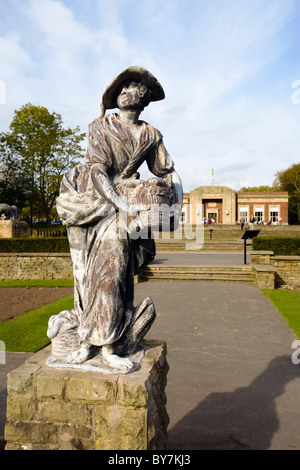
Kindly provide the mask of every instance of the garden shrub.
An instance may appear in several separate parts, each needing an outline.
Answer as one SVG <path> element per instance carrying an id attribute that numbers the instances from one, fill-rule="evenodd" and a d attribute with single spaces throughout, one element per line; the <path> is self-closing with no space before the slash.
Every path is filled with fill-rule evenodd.
<path id="1" fill-rule="evenodd" d="M 288 255 L 295 256 L 300 255 L 300 237 L 257 237 L 252 240 L 252 249 L 255 251 L 259 250 L 268 251 L 273 251 L 275 255 Z"/>
<path id="2" fill-rule="evenodd" d="M 0 253 L 69 253 L 70 251 L 68 239 L 67 237 L 50 237 L 32 238 L 0 238 Z"/>

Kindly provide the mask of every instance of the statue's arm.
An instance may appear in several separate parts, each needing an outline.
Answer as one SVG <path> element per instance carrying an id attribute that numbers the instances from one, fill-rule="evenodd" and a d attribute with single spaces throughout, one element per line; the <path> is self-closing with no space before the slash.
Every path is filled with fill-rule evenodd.
<path id="1" fill-rule="evenodd" d="M 165 177 L 171 177 L 172 182 L 174 185 L 178 198 L 178 202 L 182 207 L 183 195 L 183 191 L 182 182 L 180 177 L 174 167 L 173 161 L 165 147 L 162 137 L 160 133 L 158 133 L 160 137 L 159 143 L 155 146 L 153 151 L 149 155 L 147 162 L 149 170 L 156 176 L 164 178 Z"/>
<path id="2" fill-rule="evenodd" d="M 173 166 L 173 168 L 168 174 L 170 177 L 171 175 L 172 184 L 173 182 L 178 198 L 178 202 L 182 207 L 183 197 L 183 191 L 182 182 L 180 177 L 174 168 Z"/>
<path id="3" fill-rule="evenodd" d="M 110 203 L 114 206 L 116 210 L 122 213 L 123 220 L 126 220 L 127 229 L 128 233 L 135 232 L 138 227 L 142 228 L 143 224 L 140 219 L 138 214 L 139 206 L 129 206 L 125 200 L 117 194 L 106 172 L 105 166 L 100 164 L 94 164 L 91 169 L 91 177 L 95 188 L 101 196 L 102 196 Z M 145 209 L 144 205 L 142 209 Z"/>
<path id="4" fill-rule="evenodd" d="M 126 202 L 116 192 L 107 174 L 107 169 L 105 165 L 100 163 L 92 165 L 91 170 L 91 178 L 94 186 L 98 193 L 114 206 L 116 210 L 128 212 L 128 206 Z"/>

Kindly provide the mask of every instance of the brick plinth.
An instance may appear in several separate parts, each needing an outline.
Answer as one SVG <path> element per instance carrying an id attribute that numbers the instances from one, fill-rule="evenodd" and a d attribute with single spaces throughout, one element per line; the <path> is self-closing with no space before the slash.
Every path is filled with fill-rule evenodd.
<path id="1" fill-rule="evenodd" d="M 12 220 L 0 220 L 0 238 L 25 238 L 30 236 L 30 231 L 29 226 L 26 222 L 22 221 Z"/>
<path id="2" fill-rule="evenodd" d="M 7 387 L 7 419 L 5 429 L 6 450 L 159 450 L 167 449 L 167 428 L 169 419 L 167 414 L 165 389 L 168 366 L 166 359 L 166 344 L 156 341 L 145 341 L 146 353 L 139 370 L 127 375 L 115 374 L 104 374 L 99 372 L 49 368 L 45 363 L 51 351 L 49 347 L 34 355 L 21 366 L 8 374 Z"/>

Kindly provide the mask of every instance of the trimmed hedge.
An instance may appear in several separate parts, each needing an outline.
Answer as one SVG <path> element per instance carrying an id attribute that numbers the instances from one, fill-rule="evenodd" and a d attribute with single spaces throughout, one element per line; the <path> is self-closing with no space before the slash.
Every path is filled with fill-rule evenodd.
<path id="1" fill-rule="evenodd" d="M 64 237 L 45 237 L 41 238 L 0 238 L 0 253 L 70 253 L 68 238 Z"/>
<path id="2" fill-rule="evenodd" d="M 70 251 L 68 239 L 67 237 L 42 237 L 40 238 L 0 238 L 0 253 L 69 253 Z M 273 251 L 275 255 L 300 255 L 300 237 L 257 237 L 252 240 L 252 249 L 254 250 Z"/>
<path id="3" fill-rule="evenodd" d="M 255 251 L 259 250 L 268 251 L 273 251 L 275 255 L 281 255 L 300 256 L 300 237 L 256 237 L 258 238 L 253 238 L 252 243 L 252 249 Z"/>

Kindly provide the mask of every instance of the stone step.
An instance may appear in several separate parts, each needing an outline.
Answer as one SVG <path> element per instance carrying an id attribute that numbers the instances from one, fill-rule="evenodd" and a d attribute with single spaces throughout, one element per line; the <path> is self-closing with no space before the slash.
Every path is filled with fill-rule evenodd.
<path id="1" fill-rule="evenodd" d="M 160 280 L 163 281 L 169 280 L 174 281 L 179 280 L 177 281 L 190 280 L 203 280 L 220 281 L 243 282 L 247 282 L 256 283 L 256 278 L 254 277 L 249 278 L 238 276 L 211 275 L 203 275 L 199 274 L 191 275 L 176 275 L 172 274 L 168 275 L 158 275 L 156 274 L 152 276 L 145 276 L 144 274 L 140 276 L 140 281 L 146 281 L 148 282 Z"/>
<path id="2" fill-rule="evenodd" d="M 254 270 L 252 267 L 220 266 L 165 266 L 161 267 L 155 266 L 148 266 L 140 276 L 140 281 L 163 280 L 208 280 L 231 281 L 236 281 L 256 283 L 256 275 Z"/>
<path id="3" fill-rule="evenodd" d="M 239 242 L 217 242 L 205 241 L 204 243 L 200 243 L 196 241 L 179 241 L 172 240 L 168 241 L 156 241 L 156 252 L 173 251 L 201 251 L 224 252 L 243 252 L 244 248 L 244 244 Z"/>
<path id="4" fill-rule="evenodd" d="M 161 271 L 166 269 L 171 272 L 172 270 L 176 271 L 180 270 L 185 271 L 212 271 L 210 270 L 219 271 L 228 271 L 232 272 L 234 271 L 238 272 L 242 271 L 247 272 L 253 272 L 253 267 L 250 265 L 213 265 L 209 266 L 205 264 L 188 265 L 182 264 L 171 265 L 161 264 L 156 264 L 154 261 L 153 264 L 149 264 L 146 268 L 155 271 Z"/>
<path id="5" fill-rule="evenodd" d="M 176 232 L 171 232 L 169 235 L 171 241 L 176 240 L 176 236 L 178 242 L 190 241 L 185 237 L 191 234 L 197 234 L 198 238 L 201 234 L 201 238 L 205 240 L 205 244 L 211 242 L 230 242 L 243 243 L 242 236 L 244 232 L 239 226 L 219 225 L 208 226 L 197 228 L 194 226 L 186 228 L 181 226 Z M 260 230 L 259 237 L 288 237 L 300 235 L 300 225 L 288 226 L 265 226 L 255 225 L 254 228 Z M 164 233 L 154 232 L 154 237 L 158 242 L 163 241 L 162 237 L 167 235 Z M 249 239 L 247 243 L 251 243 Z"/>

